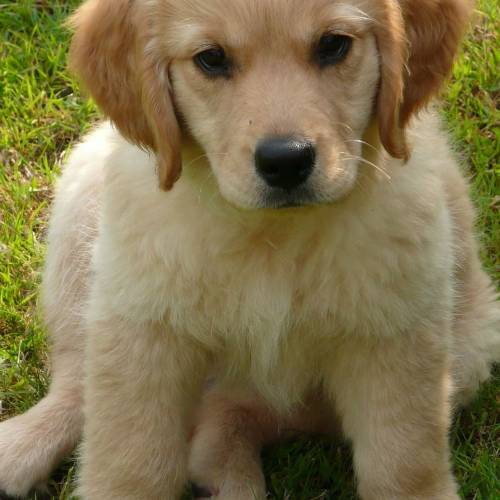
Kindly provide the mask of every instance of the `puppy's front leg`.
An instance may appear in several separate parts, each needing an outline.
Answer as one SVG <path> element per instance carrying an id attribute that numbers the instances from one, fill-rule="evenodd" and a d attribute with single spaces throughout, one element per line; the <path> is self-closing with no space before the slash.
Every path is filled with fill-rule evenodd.
<path id="1" fill-rule="evenodd" d="M 339 347 L 336 360 L 332 360 L 329 382 L 329 387 L 341 417 L 345 433 L 352 442 L 359 494 L 363 500 L 458 500 L 455 483 L 451 473 L 449 460 L 448 431 L 450 417 L 448 368 L 445 342 L 446 328 L 430 333 L 424 330 L 396 338 L 345 340 Z"/>
<path id="2" fill-rule="evenodd" d="M 91 329 L 87 351 L 85 390 L 85 421 L 78 494 L 85 500 L 173 500 L 179 497 L 186 478 L 187 446 L 187 433 L 192 406 L 199 393 L 205 372 L 205 356 L 185 338 L 175 335 L 158 325 L 134 325 L 116 318 L 94 324 Z"/>

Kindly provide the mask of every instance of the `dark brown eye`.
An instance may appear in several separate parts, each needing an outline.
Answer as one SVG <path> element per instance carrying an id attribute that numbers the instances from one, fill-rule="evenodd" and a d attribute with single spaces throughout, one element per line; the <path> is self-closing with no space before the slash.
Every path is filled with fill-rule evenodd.
<path id="1" fill-rule="evenodd" d="M 220 76 L 229 77 L 232 64 L 230 60 L 226 55 L 224 51 L 221 47 L 215 47 L 201 52 L 194 56 L 194 60 L 197 65 L 206 75 L 215 77 Z"/>
<path id="2" fill-rule="evenodd" d="M 352 38 L 346 35 L 330 34 L 325 34 L 320 39 L 315 51 L 315 59 L 321 67 L 337 64 L 345 59 L 352 45 Z"/>

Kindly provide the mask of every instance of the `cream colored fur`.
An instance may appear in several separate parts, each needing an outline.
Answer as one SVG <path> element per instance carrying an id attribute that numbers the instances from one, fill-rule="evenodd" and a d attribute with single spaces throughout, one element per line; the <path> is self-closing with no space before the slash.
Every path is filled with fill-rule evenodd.
<path id="1" fill-rule="evenodd" d="M 412 152 L 407 164 L 386 154 L 378 140 L 377 122 L 368 111 L 356 117 L 365 146 L 349 190 L 332 204 L 279 210 L 244 210 L 233 205 L 247 206 L 255 191 L 231 191 L 229 203 L 221 194 L 241 181 L 219 165 L 214 151 L 209 162 L 200 146 L 212 132 L 197 113 L 178 67 L 175 86 L 182 109 L 190 124 L 199 125 L 197 141 L 185 139 L 181 152 L 185 172 L 168 194 L 157 188 L 156 156 L 129 143 L 108 122 L 99 126 L 74 149 L 59 183 L 51 221 L 43 294 L 47 324 L 52 338 L 53 378 L 49 395 L 30 411 L 0 424 L 0 489 L 12 496 L 23 496 L 41 482 L 82 437 L 78 493 L 85 500 L 154 500 L 178 498 L 188 478 L 206 487 L 220 500 L 265 499 L 265 484 L 259 462 L 260 446 L 283 435 L 283 428 L 330 432 L 339 426 L 352 443 L 360 496 L 364 500 L 456 500 L 458 496 L 450 468 L 447 436 L 453 405 L 468 402 L 500 356 L 500 312 L 492 285 L 481 268 L 473 232 L 473 213 L 466 185 L 435 115 L 428 111 L 413 119 L 407 133 Z M 366 61 L 368 77 L 363 93 L 379 75 L 375 63 Z M 330 176 L 324 174 L 322 187 L 331 194 Z M 368 36 L 365 49 L 371 54 L 375 46 Z"/>
<path id="2" fill-rule="evenodd" d="M 180 440 L 182 423 L 168 420 L 173 408 L 185 411 L 187 382 L 200 384 L 205 372 L 204 354 L 226 379 L 222 383 L 258 394 L 282 416 L 298 410 L 309 391 L 323 382 L 346 420 L 345 431 L 355 444 L 368 431 L 366 446 L 373 447 L 374 459 L 367 465 L 378 483 L 384 456 L 399 468 L 417 456 L 425 483 L 432 472 L 437 474 L 436 483 L 453 497 L 454 486 L 444 480 L 448 474 L 446 438 L 450 389 L 455 380 L 460 400 L 488 376 L 488 365 L 499 356 L 498 328 L 499 314 L 490 285 L 480 269 L 471 232 L 471 210 L 466 187 L 432 116 L 425 114 L 415 127 L 415 152 L 408 166 L 387 159 L 391 182 L 383 176 L 340 205 L 277 213 L 241 213 L 215 194 L 204 198 L 186 174 L 168 196 L 156 190 L 153 158 L 125 142 L 108 124 L 100 127 L 75 149 L 59 185 L 51 226 L 44 295 L 54 346 L 54 379 L 50 395 L 30 412 L 0 425 L 0 484 L 10 494 L 23 494 L 48 475 L 56 460 L 73 446 L 80 431 L 79 397 L 84 338 L 80 335 L 87 285 L 91 276 L 95 286 L 87 316 L 93 326 L 88 333 L 104 354 L 87 349 L 87 381 L 100 377 L 101 390 L 86 393 L 90 430 L 83 447 L 107 443 L 93 463 L 84 463 L 84 498 L 161 498 L 139 478 L 143 474 L 161 481 L 169 467 L 181 467 L 180 454 L 168 452 L 172 439 Z M 212 472 L 215 478 L 236 473 L 253 481 L 256 452 L 252 452 L 248 468 Z M 379 437 L 366 417 L 388 420 L 391 429 L 382 424 Z M 124 474 L 119 471 L 130 462 L 126 449 L 133 453 L 138 470 Z M 158 492 L 183 484 L 184 472 L 176 471 L 177 484 L 159 483 Z M 446 498 L 438 492 L 420 495 L 415 498 Z M 192 473 L 199 481 L 207 481 L 203 469 Z M 103 325 L 106 314 L 123 318 Z M 200 450 L 191 462 L 195 466 L 204 454 Z M 457 272 L 468 277 L 467 282 L 457 281 Z M 425 408 L 419 409 L 418 397 L 425 397 Z M 365 498 L 390 498 L 370 492 Z M 120 465 L 115 476 L 107 464 Z M 393 431 L 398 443 L 391 445 L 388 440 Z M 161 394 L 172 391 L 163 406 Z M 174 382 L 185 370 L 186 381 Z M 263 482 L 258 479 L 258 493 L 262 496 Z M 135 424 L 143 430 L 134 438 Z M 88 268 L 93 253 L 93 274 Z M 357 463 L 359 475 L 365 464 Z"/>

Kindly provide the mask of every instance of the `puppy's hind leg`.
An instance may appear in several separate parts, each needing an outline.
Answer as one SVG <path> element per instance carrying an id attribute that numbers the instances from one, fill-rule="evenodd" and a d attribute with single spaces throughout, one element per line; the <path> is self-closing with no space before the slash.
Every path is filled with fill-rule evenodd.
<path id="1" fill-rule="evenodd" d="M 275 427 L 273 416 L 263 406 L 240 394 L 225 394 L 214 388 L 205 395 L 190 444 L 189 467 L 189 475 L 194 484 L 193 493 L 196 498 L 214 497 L 223 500 L 260 500 L 266 498 L 265 480 L 261 467 L 259 454 L 263 443 L 265 430 Z"/>
<path id="2" fill-rule="evenodd" d="M 91 200 L 84 205 L 75 203 L 67 196 L 56 202 L 49 239 L 49 248 L 44 278 L 44 302 L 45 322 L 51 335 L 51 385 L 48 395 L 26 413 L 0 423 L 0 493 L 14 497 L 25 497 L 30 490 L 46 480 L 62 458 L 70 453 L 76 445 L 82 432 L 82 387 L 85 331 L 83 316 L 87 294 L 90 260 L 90 249 L 95 233 L 96 222 L 92 205 L 97 197 L 84 193 L 80 197 L 84 200 Z M 84 227 L 77 222 L 82 220 L 88 224 Z"/>
<path id="3" fill-rule="evenodd" d="M 52 471 L 64 457 L 72 451 L 80 437 L 82 425 L 82 418 L 80 378 L 80 360 L 76 358 L 75 353 L 67 353 L 63 366 L 59 366 L 48 395 L 35 406 L 25 413 L 0 423 L 0 496 L 23 497 L 47 479 Z"/>
<path id="4" fill-rule="evenodd" d="M 193 493 L 196 498 L 215 498 L 219 500 L 261 500 L 266 498 L 266 488 L 264 476 L 261 467 L 260 452 L 263 445 L 284 437 L 292 431 L 322 433 L 330 433 L 334 431 L 331 425 L 332 420 L 324 407 L 324 402 L 315 394 L 306 404 L 284 417 L 279 415 L 255 394 L 227 392 L 214 388 L 205 394 L 190 444 L 189 470 L 190 478 L 194 484 Z"/>
<path id="5" fill-rule="evenodd" d="M 46 324 L 51 334 L 52 347 L 51 352 L 51 384 L 47 396 L 25 413 L 0 423 L 0 499 L 2 493 L 15 498 L 24 497 L 33 489 L 44 483 L 53 470 L 63 458 L 71 453 L 81 436 L 83 424 L 82 385 L 84 353 L 84 329 L 80 308 L 85 296 L 85 289 L 82 279 L 73 273 L 62 273 L 62 267 L 57 266 L 55 273 L 49 264 L 45 277 L 45 308 Z M 57 289 L 63 290 L 60 294 L 46 292 Z"/>
<path id="6" fill-rule="evenodd" d="M 492 281 L 483 269 L 479 256 L 478 245 L 474 237 L 474 213 L 468 193 L 469 189 L 461 177 L 456 174 L 448 180 L 447 190 L 449 206 L 454 225 L 455 242 L 454 243 L 456 263 L 454 281 L 454 296 L 455 300 L 451 359 L 454 390 L 454 406 L 465 405 L 471 402 L 482 382 L 486 381 L 490 375 L 492 366 L 496 363 L 500 363 L 500 307 L 499 296 Z"/>
<path id="7" fill-rule="evenodd" d="M 481 383 L 487 380 L 490 375 L 492 366 L 496 363 L 500 363 L 500 302 L 489 277 L 482 271 L 476 257 L 472 263 L 470 272 L 461 295 L 454 327 L 453 365 L 453 374 L 455 390 L 455 403 L 459 405 L 466 405 L 472 400 Z"/>

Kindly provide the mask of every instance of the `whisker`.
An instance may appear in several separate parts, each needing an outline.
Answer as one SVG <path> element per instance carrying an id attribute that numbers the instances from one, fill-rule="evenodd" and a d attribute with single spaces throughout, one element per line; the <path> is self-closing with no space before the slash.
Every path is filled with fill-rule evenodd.
<path id="1" fill-rule="evenodd" d="M 347 140 L 344 142 L 354 142 L 359 143 L 363 145 L 367 146 L 374 150 L 376 153 L 380 152 L 380 150 L 371 144 L 366 141 L 358 139 L 350 139 L 352 140 Z"/>
<path id="2" fill-rule="evenodd" d="M 343 122 L 331 122 L 331 125 L 338 125 L 345 128 L 346 129 L 350 132 L 352 133 L 353 131 L 352 127 L 347 124 Z"/>
<path id="3" fill-rule="evenodd" d="M 208 154 L 205 153 L 193 159 L 187 164 L 186 163 L 186 168 L 191 166 L 195 163 L 205 158 L 209 159 Z M 215 153 L 214 156 L 219 156 L 224 157 L 228 156 L 228 153 Z"/>
<path id="4" fill-rule="evenodd" d="M 389 173 L 381 167 L 366 159 L 358 156 L 346 156 L 343 158 L 341 158 L 342 161 L 355 160 L 368 165 L 374 168 L 387 178 L 386 179 L 390 181 L 391 177 Z"/>
<path id="5" fill-rule="evenodd" d="M 207 154 L 203 154 L 191 160 L 185 167 L 188 168 L 194 164 L 202 159 L 206 158 L 206 157 L 208 158 Z"/>

